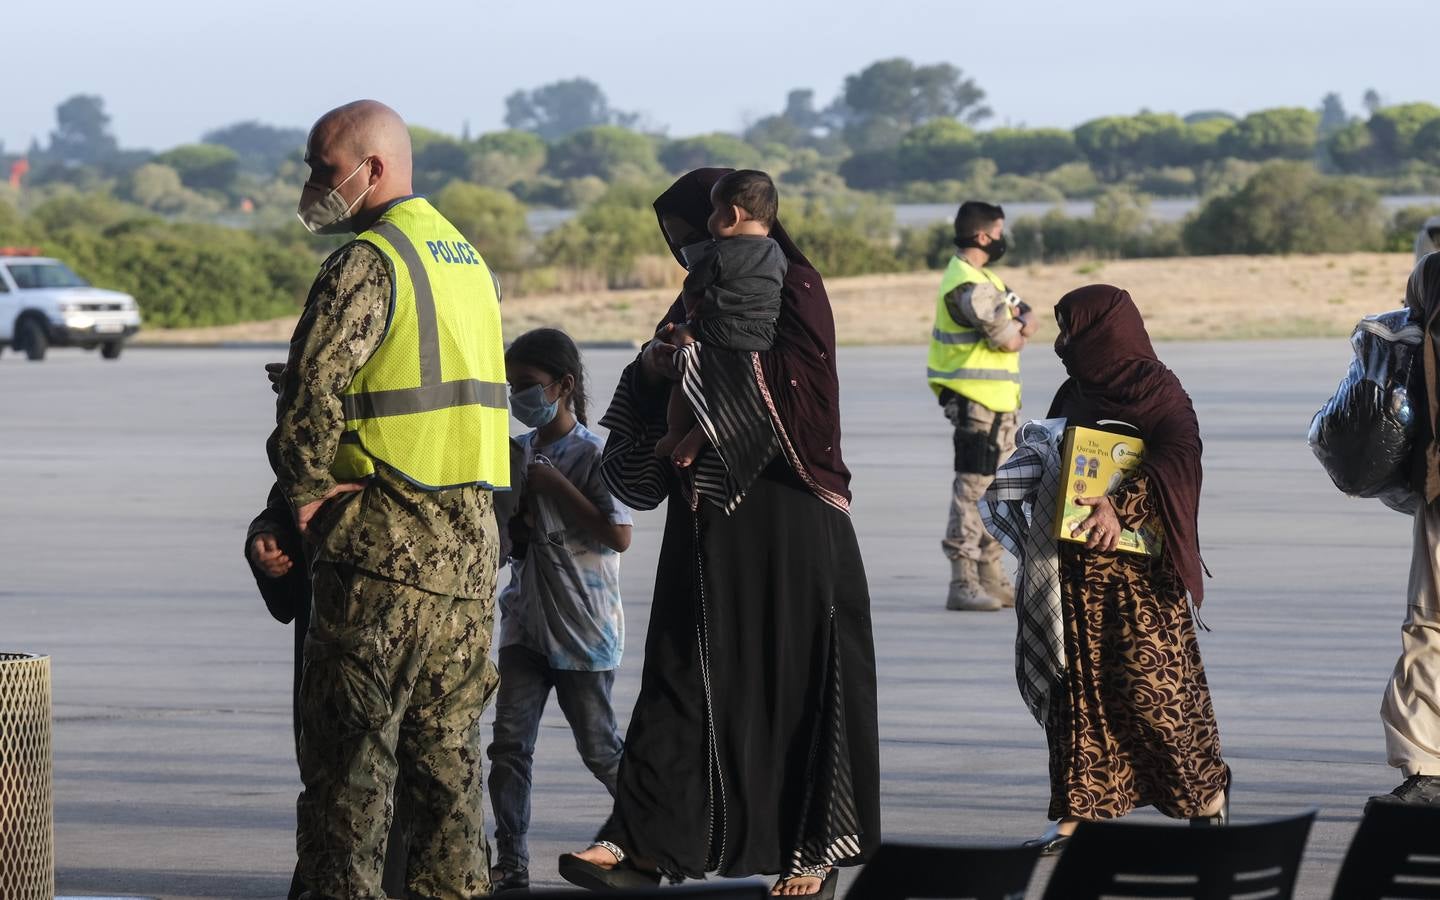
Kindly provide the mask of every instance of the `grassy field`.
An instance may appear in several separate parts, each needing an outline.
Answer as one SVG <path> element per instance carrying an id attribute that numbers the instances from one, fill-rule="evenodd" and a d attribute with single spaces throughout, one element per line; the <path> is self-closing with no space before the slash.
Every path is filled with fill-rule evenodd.
<path id="1" fill-rule="evenodd" d="M 1408 254 L 1360 254 L 1272 257 L 1205 257 L 1170 259 L 1077 262 L 999 269 L 1007 284 L 1041 313 L 1044 327 L 1037 340 L 1054 331 L 1049 309 L 1066 291 L 1090 283 L 1109 283 L 1128 289 L 1144 314 L 1153 337 L 1160 340 L 1220 340 L 1347 335 L 1361 316 L 1399 307 L 1414 259 Z M 840 341 L 846 344 L 911 344 L 927 342 L 933 317 L 939 272 L 841 278 L 828 283 Z M 537 326 L 558 326 L 585 342 L 643 341 L 676 296 L 673 288 L 511 298 L 502 307 L 507 338 Z M 286 341 L 295 323 L 293 318 L 216 328 L 142 332 L 140 342 Z"/>

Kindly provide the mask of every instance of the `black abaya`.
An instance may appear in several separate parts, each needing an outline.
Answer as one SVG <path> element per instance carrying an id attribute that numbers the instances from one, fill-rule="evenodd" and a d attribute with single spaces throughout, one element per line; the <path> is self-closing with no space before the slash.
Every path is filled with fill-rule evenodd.
<path id="1" fill-rule="evenodd" d="M 873 650 L 865 575 L 849 516 L 817 499 L 777 460 L 751 487 L 744 501 L 730 516 L 704 502 L 695 513 L 678 494 L 669 507 L 646 645 L 641 691 L 626 737 L 614 815 L 600 836 L 674 874 L 696 877 L 713 870 L 729 876 L 784 873 L 800 865 L 860 860 L 878 841 L 878 761 Z"/>

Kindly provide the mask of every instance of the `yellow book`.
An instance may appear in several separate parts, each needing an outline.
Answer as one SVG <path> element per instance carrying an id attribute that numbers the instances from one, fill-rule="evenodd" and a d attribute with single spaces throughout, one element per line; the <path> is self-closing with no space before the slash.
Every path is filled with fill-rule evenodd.
<path id="1" fill-rule="evenodd" d="M 1143 460 L 1144 442 L 1139 438 L 1095 429 L 1073 426 L 1066 429 L 1062 452 L 1062 497 L 1057 506 L 1056 536 L 1061 540 L 1082 543 L 1087 541 L 1090 532 L 1071 534 L 1093 511 L 1093 507 L 1079 506 L 1076 499 L 1109 495 Z M 1159 555 L 1163 541 L 1163 531 L 1157 517 L 1152 517 L 1139 531 L 1123 530 L 1117 544 L 1118 551 L 1154 556 Z"/>

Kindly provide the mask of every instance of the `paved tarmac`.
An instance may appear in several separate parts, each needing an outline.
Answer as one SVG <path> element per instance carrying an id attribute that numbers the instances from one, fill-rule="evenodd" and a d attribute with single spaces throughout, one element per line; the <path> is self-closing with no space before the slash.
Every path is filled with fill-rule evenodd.
<path id="1" fill-rule="evenodd" d="M 283 897 L 293 862 L 293 810 L 298 787 L 290 731 L 291 633 L 266 615 L 241 557 L 243 529 L 262 503 L 270 480 L 262 449 L 274 408 L 260 368 L 274 353 L 233 350 L 133 350 L 115 364 L 74 350 L 32 365 L 7 352 L 0 364 L 0 648 L 50 653 L 54 668 L 58 892 L 191 897 Z M 1303 442 L 1308 419 L 1333 389 L 1349 358 L 1345 341 L 1166 345 L 1160 351 L 1195 397 L 1207 446 L 1201 534 L 1212 572 L 1201 640 L 1227 755 L 1235 774 L 1234 814 L 1239 821 L 1320 808 L 1298 895 L 1325 898 L 1367 795 L 1387 791 L 1401 779 L 1387 767 L 1377 714 L 1381 691 L 1400 647 L 1410 523 L 1372 501 L 1349 501 L 1334 490 Z M 855 519 L 870 578 L 879 664 L 885 836 L 891 839 L 943 843 L 1011 843 L 1041 832 L 1048 793 L 1043 735 L 1021 704 L 1013 678 L 1014 615 L 944 612 L 947 567 L 938 549 L 950 484 L 949 429 L 922 382 L 924 348 L 841 348 L 846 457 L 854 471 Z M 556 885 L 555 854 L 584 844 L 609 809 L 606 795 L 579 762 L 563 720 L 551 704 L 537 755 L 532 846 L 536 884 Z M 623 564 L 629 652 L 617 682 L 616 705 L 626 720 L 637 685 L 662 515 L 646 513 Z M 1048 347 L 1025 354 L 1028 412 L 1042 415 L 1061 374 Z M 603 409 L 626 352 L 588 352 L 595 408 Z"/>

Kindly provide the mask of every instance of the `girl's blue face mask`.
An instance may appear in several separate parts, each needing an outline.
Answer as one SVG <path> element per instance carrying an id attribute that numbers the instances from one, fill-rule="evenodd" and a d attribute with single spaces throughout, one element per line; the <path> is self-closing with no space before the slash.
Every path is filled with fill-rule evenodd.
<path id="1" fill-rule="evenodd" d="M 549 385 L 535 385 L 517 392 L 512 392 L 509 399 L 512 415 L 523 424 L 532 428 L 540 428 L 552 422 L 558 414 L 559 399 L 548 401 L 545 396 L 545 392 L 554 382 Z"/>

